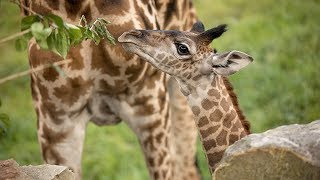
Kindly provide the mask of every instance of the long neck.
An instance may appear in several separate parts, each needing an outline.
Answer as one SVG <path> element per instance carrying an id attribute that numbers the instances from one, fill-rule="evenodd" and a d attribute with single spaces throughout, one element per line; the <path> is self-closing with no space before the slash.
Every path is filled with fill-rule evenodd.
<path id="1" fill-rule="evenodd" d="M 195 116 L 196 123 L 200 136 L 201 141 L 204 149 L 211 173 L 213 172 L 217 164 L 221 159 L 227 147 L 248 134 L 249 133 L 248 126 L 243 123 L 243 115 L 238 113 L 239 112 L 236 102 L 230 94 L 230 88 L 227 87 L 222 76 L 208 77 L 210 76 L 202 78 L 203 83 L 198 84 L 197 87 L 192 88 L 191 92 L 188 96 L 188 102 Z M 207 82 L 211 80 L 211 84 Z"/>

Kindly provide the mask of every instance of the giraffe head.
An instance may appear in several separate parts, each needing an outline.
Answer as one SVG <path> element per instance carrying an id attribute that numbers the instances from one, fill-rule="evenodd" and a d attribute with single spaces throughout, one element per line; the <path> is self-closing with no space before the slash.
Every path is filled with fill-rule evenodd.
<path id="1" fill-rule="evenodd" d="M 123 47 L 127 50 L 140 56 L 157 68 L 173 76 L 178 79 L 188 82 L 192 81 L 192 77 L 212 75 L 220 75 L 227 76 L 233 74 L 253 61 L 252 57 L 242 52 L 235 50 L 219 54 L 216 53 L 209 45 L 213 40 L 221 36 L 226 30 L 226 25 L 221 25 L 205 31 L 204 26 L 201 22 L 196 22 L 190 32 L 153 30 L 133 30 L 122 34 L 119 38 L 119 42 L 123 43 Z"/>

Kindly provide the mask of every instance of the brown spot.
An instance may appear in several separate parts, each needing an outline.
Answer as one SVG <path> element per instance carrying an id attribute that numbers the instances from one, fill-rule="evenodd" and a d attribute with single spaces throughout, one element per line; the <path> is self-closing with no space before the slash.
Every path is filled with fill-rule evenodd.
<path id="1" fill-rule="evenodd" d="M 246 119 L 239 107 L 239 106 L 236 94 L 233 92 L 233 88 L 232 86 L 226 77 L 223 77 L 223 82 L 227 90 L 235 109 L 236 109 L 237 114 L 246 132 L 246 134 L 250 134 L 250 124 Z"/>
<path id="2" fill-rule="evenodd" d="M 103 79 L 102 78 L 99 82 L 99 90 L 102 92 L 112 94 L 116 94 L 122 92 L 126 89 L 125 82 L 124 80 L 115 80 L 114 85 L 109 84 L 108 81 L 107 81 Z"/>
<path id="3" fill-rule="evenodd" d="M 220 105 L 225 111 L 226 113 L 229 109 L 229 105 L 230 106 L 225 98 L 223 98 L 220 103 Z"/>
<path id="4" fill-rule="evenodd" d="M 192 78 L 192 80 L 197 81 L 201 78 L 201 75 L 199 74 L 197 75 L 196 76 Z"/>
<path id="5" fill-rule="evenodd" d="M 82 47 L 81 43 L 80 45 L 74 46 L 76 47 L 71 47 L 67 57 L 67 59 L 72 59 L 71 63 L 68 64 L 68 68 L 69 66 L 71 70 L 82 70 L 84 67 L 84 60 L 80 53 L 80 51 Z"/>
<path id="6" fill-rule="evenodd" d="M 202 127 L 208 124 L 209 122 L 207 117 L 205 116 L 204 116 L 200 118 L 198 122 L 198 126 L 201 127 Z"/>
<path id="7" fill-rule="evenodd" d="M 165 150 L 164 152 L 163 150 L 159 153 L 158 166 L 162 165 L 162 163 L 163 163 L 165 158 L 167 154 Z"/>
<path id="8" fill-rule="evenodd" d="M 238 128 L 241 128 L 242 125 L 240 121 L 236 121 L 233 125 L 231 129 L 231 132 L 236 132 L 240 129 Z"/>
<path id="9" fill-rule="evenodd" d="M 81 0 L 66 0 L 65 2 L 65 6 L 67 14 L 67 17 L 73 20 L 76 20 L 78 12 L 79 12 L 82 6 L 82 2 L 84 1 Z"/>
<path id="10" fill-rule="evenodd" d="M 32 81 L 32 86 L 35 86 L 35 90 L 37 87 L 39 91 L 39 94 L 37 95 L 41 96 L 42 101 L 48 100 L 49 98 L 49 93 L 48 88 L 43 85 L 42 84 L 40 80 L 35 78 L 31 78 L 36 80 Z"/>
<path id="11" fill-rule="evenodd" d="M 40 65 L 46 64 L 50 64 L 63 60 L 63 58 L 54 53 L 50 51 L 43 50 L 37 49 L 37 45 L 36 44 L 32 44 L 29 53 L 29 61 L 32 68 L 35 68 L 39 66 Z M 54 81 L 59 77 L 59 73 L 52 67 L 48 68 L 43 70 L 43 76 L 46 80 L 50 81 Z"/>
<path id="12" fill-rule="evenodd" d="M 148 100 L 153 97 L 149 96 L 143 96 L 141 97 L 136 97 L 134 103 L 133 102 L 132 106 L 136 106 L 135 114 L 140 116 L 143 115 L 149 115 L 154 113 L 155 111 L 155 109 L 153 105 L 148 103 Z"/>
<path id="13" fill-rule="evenodd" d="M 216 77 L 212 80 L 211 85 L 211 86 L 216 87 L 217 83 L 218 84 L 217 80 L 218 82 L 218 77 Z"/>
<path id="14" fill-rule="evenodd" d="M 51 146 L 47 144 L 41 143 L 42 151 L 42 155 L 44 160 L 48 163 L 57 165 L 65 163 L 65 159 L 60 155 L 60 153 Z"/>
<path id="15" fill-rule="evenodd" d="M 164 119 L 164 125 L 165 129 L 171 128 L 170 127 L 171 124 L 167 122 L 169 122 L 169 110 L 167 109 L 168 110 L 164 113 L 166 113 Z"/>
<path id="16" fill-rule="evenodd" d="M 80 15 L 84 15 L 88 23 L 91 23 L 93 21 L 92 16 L 91 8 L 89 4 L 82 12 Z"/>
<path id="17" fill-rule="evenodd" d="M 124 0 L 95 0 L 95 7 L 97 7 L 99 14 L 108 15 L 108 14 L 117 15 L 124 15 L 125 12 L 129 12 L 129 9 L 130 7 L 128 2 Z"/>
<path id="18" fill-rule="evenodd" d="M 148 159 L 147 157 L 148 164 L 152 167 L 154 167 L 155 163 L 154 165 L 154 159 L 150 157 Z"/>
<path id="19" fill-rule="evenodd" d="M 60 132 L 56 132 L 50 128 L 44 123 L 43 124 L 43 128 L 42 126 L 43 132 L 42 138 L 43 138 L 50 144 L 54 144 L 58 143 L 62 141 L 66 138 L 70 131 Z"/>
<path id="20" fill-rule="evenodd" d="M 164 176 L 162 176 L 165 180 L 168 172 L 167 170 L 166 170 L 162 170 L 162 175 Z"/>
<path id="21" fill-rule="evenodd" d="M 210 167 L 214 167 L 216 163 L 217 163 L 222 159 L 224 152 L 225 151 L 218 151 L 220 152 L 211 153 L 207 154 L 207 155 L 209 162 Z"/>
<path id="22" fill-rule="evenodd" d="M 161 71 L 154 71 L 154 73 L 149 76 L 148 79 L 145 79 L 144 83 L 148 89 L 154 89 L 156 85 L 156 81 L 157 82 L 160 80 L 162 73 Z"/>
<path id="23" fill-rule="evenodd" d="M 38 3 L 34 1 L 31 1 L 31 3 L 30 7 L 32 7 L 32 10 L 37 13 L 42 15 L 46 15 L 52 13 L 52 11 L 51 7 L 42 6 L 45 4 L 43 3 Z M 53 1 L 52 3 L 54 3 Z"/>
<path id="24" fill-rule="evenodd" d="M 222 145 L 226 145 L 227 143 L 226 139 L 227 137 L 228 132 L 226 130 L 222 129 L 219 135 L 218 134 L 216 141 L 217 139 L 217 143 L 220 147 Z"/>
<path id="25" fill-rule="evenodd" d="M 165 105 L 167 101 L 166 100 L 166 92 L 160 89 L 158 91 L 158 102 L 160 109 L 161 112 L 164 108 L 164 104 Z"/>
<path id="26" fill-rule="evenodd" d="M 155 172 L 153 173 L 154 179 L 159 179 L 159 173 L 158 172 Z"/>
<path id="27" fill-rule="evenodd" d="M 158 54 L 156 58 L 159 60 L 162 60 L 164 58 L 164 54 Z"/>
<path id="28" fill-rule="evenodd" d="M 216 143 L 214 139 L 209 139 L 211 140 L 203 141 L 203 144 L 205 151 L 209 151 L 210 149 L 216 147 Z"/>
<path id="29" fill-rule="evenodd" d="M 207 93 L 209 96 L 213 96 L 217 99 L 220 99 L 220 94 L 218 90 L 214 89 L 210 89 Z"/>
<path id="30" fill-rule="evenodd" d="M 42 102 L 42 106 L 40 108 L 41 111 L 44 116 L 48 118 L 54 123 L 58 125 L 62 124 L 64 121 L 64 119 L 59 116 L 66 114 L 65 110 L 58 110 L 56 105 L 50 101 L 48 100 L 43 100 Z"/>
<path id="31" fill-rule="evenodd" d="M 43 133 L 42 138 L 46 140 L 46 142 L 45 143 L 41 143 L 42 149 L 42 153 L 43 157 L 46 162 L 50 162 L 52 164 L 60 164 L 65 162 L 65 159 L 61 157 L 61 156 L 58 151 L 54 149 L 54 145 L 64 140 L 67 136 L 69 132 L 70 131 L 62 132 L 56 132 L 51 129 L 44 123 L 42 129 L 43 127 Z"/>
<path id="32" fill-rule="evenodd" d="M 167 64 L 169 60 L 169 58 L 167 56 L 162 62 L 163 64 Z"/>
<path id="33" fill-rule="evenodd" d="M 153 141 L 153 137 L 151 135 L 149 136 L 142 142 L 143 146 L 144 147 L 145 147 L 147 151 L 155 151 L 156 150 L 156 146 L 155 148 Z"/>
<path id="34" fill-rule="evenodd" d="M 54 67 L 51 67 L 47 68 L 47 69 L 43 71 L 43 76 L 45 80 L 53 82 L 58 79 L 59 75 L 59 74 L 55 68 Z"/>
<path id="35" fill-rule="evenodd" d="M 34 78 L 31 74 L 31 87 L 32 99 L 36 102 L 39 100 L 37 91 L 37 87 L 34 80 Z"/>
<path id="36" fill-rule="evenodd" d="M 191 109 L 194 115 L 197 116 L 200 114 L 200 108 L 197 106 L 193 106 Z"/>
<path id="37" fill-rule="evenodd" d="M 175 65 L 175 69 L 176 67 L 177 69 L 181 67 L 181 63 L 179 63 Z"/>
<path id="38" fill-rule="evenodd" d="M 223 113 L 218 109 L 216 109 L 212 114 L 211 112 L 209 119 L 210 117 L 211 122 L 212 121 L 218 122 L 221 121 L 222 115 L 223 117 Z"/>
<path id="39" fill-rule="evenodd" d="M 177 60 L 172 60 L 174 61 L 170 61 L 167 65 L 171 66 L 176 64 L 180 62 Z"/>
<path id="40" fill-rule="evenodd" d="M 163 139 L 164 134 L 165 133 L 161 132 L 160 133 L 155 136 L 157 137 L 155 137 L 157 142 L 160 143 L 161 143 L 162 137 Z"/>
<path id="41" fill-rule="evenodd" d="M 205 130 L 200 130 L 200 133 L 203 139 L 204 139 L 210 135 L 214 134 L 214 132 L 216 132 L 219 128 L 220 126 L 217 125 L 217 126 L 210 127 Z"/>
<path id="42" fill-rule="evenodd" d="M 159 127 L 160 127 L 161 123 L 161 120 L 156 120 L 156 121 L 152 123 L 148 123 L 142 126 L 141 125 L 141 130 L 149 132 L 149 133 L 154 132 L 155 129 Z"/>
<path id="43" fill-rule="evenodd" d="M 81 77 L 77 77 L 73 78 L 66 78 L 67 83 L 66 84 L 59 87 L 54 88 L 54 93 L 52 93 L 64 103 L 70 106 L 77 102 L 80 98 L 82 96 L 86 94 L 91 89 L 93 84 L 92 80 L 85 80 Z"/>
<path id="44" fill-rule="evenodd" d="M 227 128 L 230 128 L 232 124 L 232 120 L 236 117 L 236 113 L 233 109 L 230 113 L 228 113 L 223 121 L 223 125 Z"/>
<path id="45" fill-rule="evenodd" d="M 218 103 L 213 101 L 207 100 L 209 99 L 205 99 L 203 100 L 202 100 L 201 104 L 204 109 L 207 110 L 211 109 L 212 108 L 216 105 L 218 105 Z"/>
<path id="46" fill-rule="evenodd" d="M 45 0 L 51 9 L 56 10 L 60 9 L 59 8 L 59 0 Z"/>
<path id="47" fill-rule="evenodd" d="M 91 65 L 93 70 L 97 69 L 101 71 L 101 73 L 106 74 L 108 74 L 112 76 L 119 76 L 120 74 L 119 66 L 114 65 L 109 54 L 105 48 L 107 42 L 103 41 L 98 45 L 95 45 L 93 41 L 91 44 L 92 52 L 92 58 Z"/>
<path id="48" fill-rule="evenodd" d="M 230 134 L 229 139 L 229 145 L 231 145 L 232 144 L 240 139 L 238 135 Z"/>

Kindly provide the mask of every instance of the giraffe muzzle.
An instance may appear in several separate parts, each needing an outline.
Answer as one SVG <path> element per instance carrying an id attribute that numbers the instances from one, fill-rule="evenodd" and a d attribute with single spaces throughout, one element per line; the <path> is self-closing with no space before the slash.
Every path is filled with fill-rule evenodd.
<path id="1" fill-rule="evenodd" d="M 124 32 L 118 39 L 118 41 L 122 43 L 126 43 L 130 42 L 134 43 L 131 41 L 134 39 L 140 38 L 144 35 L 143 34 L 140 30 L 130 30 L 132 31 Z"/>

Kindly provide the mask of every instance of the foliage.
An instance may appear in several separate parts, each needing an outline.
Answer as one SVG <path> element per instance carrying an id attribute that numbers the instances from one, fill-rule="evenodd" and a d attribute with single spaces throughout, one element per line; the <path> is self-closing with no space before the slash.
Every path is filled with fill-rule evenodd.
<path id="1" fill-rule="evenodd" d="M 34 37 L 39 46 L 43 49 L 50 50 L 60 55 L 65 58 L 70 47 L 80 43 L 84 40 L 91 39 L 98 45 L 102 38 L 106 38 L 110 43 L 115 44 L 115 40 L 114 39 L 107 29 L 107 25 L 111 23 L 99 17 L 93 24 L 88 24 L 84 16 L 80 20 L 79 25 L 75 25 L 64 22 L 61 17 L 53 14 L 43 16 L 39 15 L 32 15 L 24 17 L 21 22 L 21 31 L 26 32 L 24 35 L 16 40 L 15 46 L 17 50 L 26 50 L 28 41 L 33 37 Z"/>
<path id="2" fill-rule="evenodd" d="M 1 139 L 3 135 L 4 136 L 7 132 L 8 127 L 9 129 L 9 116 L 7 114 L 3 113 L 0 112 L 0 137 Z M 2 106 L 2 102 L 0 98 L 0 107 Z"/>

